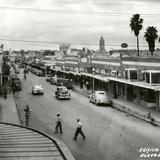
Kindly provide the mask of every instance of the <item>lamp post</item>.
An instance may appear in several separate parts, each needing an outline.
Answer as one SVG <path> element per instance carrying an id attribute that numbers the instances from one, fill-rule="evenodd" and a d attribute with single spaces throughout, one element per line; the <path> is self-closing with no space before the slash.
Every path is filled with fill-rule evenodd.
<path id="1" fill-rule="evenodd" d="M 1 63 L 2 61 L 1 68 L 1 86 L 2 84 L 2 78 L 3 74 L 2 76 L 3 67 L 2 69 L 3 65 L 3 60 L 4 56 L 3 53 L 3 49 L 4 45 L 2 43 L 0 47 L 1 49 L 2 60 Z"/>
<path id="2" fill-rule="evenodd" d="M 93 76 L 93 80 L 92 84 L 93 82 L 92 89 L 92 93 L 94 93 L 95 86 L 94 77 L 95 72 L 95 68 L 93 66 L 92 70 Z"/>
<path id="3" fill-rule="evenodd" d="M 122 55 L 123 53 L 120 53 L 120 68 L 121 76 L 123 76 L 123 68 L 122 59 Z M 125 50 L 128 46 L 128 44 L 126 43 L 122 43 L 121 45 L 122 49 L 124 49 L 124 54 L 126 54 L 126 50 Z"/>

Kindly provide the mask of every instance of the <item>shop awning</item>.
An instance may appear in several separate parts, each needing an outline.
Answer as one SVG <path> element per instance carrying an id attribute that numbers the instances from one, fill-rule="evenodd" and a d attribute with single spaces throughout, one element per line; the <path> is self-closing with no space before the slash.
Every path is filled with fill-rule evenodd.
<path id="1" fill-rule="evenodd" d="M 81 75 L 83 75 L 97 79 L 105 82 L 109 82 L 108 77 L 103 76 L 101 75 L 97 75 L 86 73 L 81 73 Z"/>
<path id="2" fill-rule="evenodd" d="M 110 81 L 114 81 L 122 83 L 131 85 L 144 88 L 151 89 L 155 91 L 160 91 L 160 84 L 156 85 L 152 85 L 144 82 L 136 81 L 132 81 L 124 79 L 122 79 L 114 77 L 108 77 L 109 82 Z"/>

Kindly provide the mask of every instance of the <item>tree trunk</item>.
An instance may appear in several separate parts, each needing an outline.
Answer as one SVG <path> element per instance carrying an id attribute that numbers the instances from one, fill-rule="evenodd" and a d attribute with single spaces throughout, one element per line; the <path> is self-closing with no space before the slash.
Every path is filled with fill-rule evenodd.
<path id="1" fill-rule="evenodd" d="M 139 39 L 137 35 L 137 56 L 139 56 Z"/>
<path id="2" fill-rule="evenodd" d="M 153 51 L 151 51 L 151 56 L 153 56 Z"/>

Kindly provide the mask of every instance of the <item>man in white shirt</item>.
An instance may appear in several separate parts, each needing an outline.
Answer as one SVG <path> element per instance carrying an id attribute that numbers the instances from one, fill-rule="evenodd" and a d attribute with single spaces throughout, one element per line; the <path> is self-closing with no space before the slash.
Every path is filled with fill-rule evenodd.
<path id="1" fill-rule="evenodd" d="M 82 130 L 82 124 L 80 120 L 81 119 L 77 119 L 77 127 L 74 138 L 72 139 L 76 140 L 78 135 L 79 135 L 80 133 L 84 140 L 85 138 L 85 136 Z"/>
<path id="2" fill-rule="evenodd" d="M 58 128 L 60 132 L 61 135 L 62 133 L 62 118 L 60 114 L 61 113 L 57 113 L 57 120 L 55 129 L 55 133 L 58 133 Z"/>

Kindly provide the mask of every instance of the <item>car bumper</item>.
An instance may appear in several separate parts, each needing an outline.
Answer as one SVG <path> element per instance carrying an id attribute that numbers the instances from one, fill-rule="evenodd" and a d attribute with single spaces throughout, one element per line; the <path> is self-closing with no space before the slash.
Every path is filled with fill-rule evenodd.
<path id="1" fill-rule="evenodd" d="M 97 104 L 110 104 L 110 101 L 108 100 L 97 100 Z"/>
<path id="2" fill-rule="evenodd" d="M 70 96 L 66 95 L 57 95 L 57 98 L 60 99 L 70 99 Z"/>
<path id="3" fill-rule="evenodd" d="M 43 94 L 45 92 L 41 91 L 32 91 L 33 94 Z"/>

